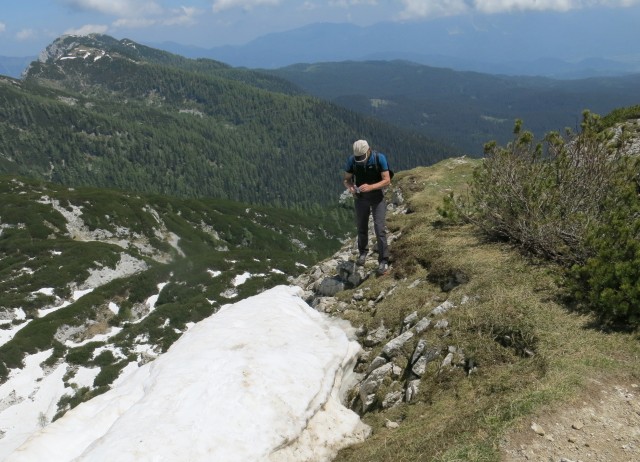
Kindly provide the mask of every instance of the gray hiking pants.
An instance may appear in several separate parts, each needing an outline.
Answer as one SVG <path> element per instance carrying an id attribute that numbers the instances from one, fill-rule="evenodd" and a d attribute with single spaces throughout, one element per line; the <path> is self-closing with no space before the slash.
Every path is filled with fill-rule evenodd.
<path id="1" fill-rule="evenodd" d="M 369 219 L 372 214 L 375 235 L 377 240 L 378 254 L 378 261 L 388 261 L 389 257 L 385 224 L 386 214 L 386 205 L 382 191 L 374 191 L 372 192 L 363 194 L 355 199 L 355 209 L 358 239 L 357 241 L 359 253 L 368 252 L 369 234 Z"/>

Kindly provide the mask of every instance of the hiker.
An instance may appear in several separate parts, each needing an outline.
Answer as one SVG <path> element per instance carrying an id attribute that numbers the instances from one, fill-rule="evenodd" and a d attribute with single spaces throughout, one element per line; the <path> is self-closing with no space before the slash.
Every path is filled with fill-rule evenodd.
<path id="1" fill-rule="evenodd" d="M 364 266 L 369 249 L 368 247 L 369 239 L 368 235 L 369 219 L 370 215 L 373 215 L 374 231 L 377 239 L 378 251 L 378 264 L 377 275 L 387 274 L 389 257 L 385 224 L 386 206 L 383 189 L 391 184 L 389 167 L 386 157 L 383 153 L 372 151 L 366 140 L 356 140 L 353 145 L 353 156 L 350 156 L 345 166 L 344 185 L 355 197 L 355 211 L 358 236 L 357 240 L 359 255 L 356 261 L 357 266 Z"/>

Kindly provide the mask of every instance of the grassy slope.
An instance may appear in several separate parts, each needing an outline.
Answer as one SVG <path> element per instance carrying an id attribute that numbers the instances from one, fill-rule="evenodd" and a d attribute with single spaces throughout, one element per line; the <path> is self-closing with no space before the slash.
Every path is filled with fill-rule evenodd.
<path id="1" fill-rule="evenodd" d="M 459 303 L 465 294 L 472 300 L 447 312 L 449 331 L 430 329 L 421 335 L 432 346 L 444 348 L 454 345 L 477 363 L 477 371 L 467 376 L 462 368 L 439 368 L 436 362 L 422 380 L 419 401 L 415 404 L 404 404 L 386 411 L 368 414 L 363 419 L 374 428 L 372 436 L 361 445 L 342 451 L 337 461 L 500 461 L 499 441 L 505 430 L 524 422 L 534 413 L 543 413 L 586 392 L 590 380 L 602 378 L 627 380 L 640 375 L 637 359 L 640 349 L 636 334 L 600 331 L 589 316 L 573 313 L 561 304 L 557 269 L 543 263 L 529 261 L 506 244 L 485 242 L 470 226 L 449 228 L 438 226 L 436 210 L 449 188 L 462 189 L 471 175 L 474 163 L 450 159 L 431 167 L 397 173 L 394 181 L 403 191 L 412 214 L 389 216 L 388 225 L 392 231 L 401 231 L 403 235 L 392 245 L 393 271 L 391 277 L 364 282 L 374 293 L 397 284 L 398 288 L 371 312 L 349 310 L 344 314 L 355 325 L 363 324 L 373 329 L 383 321 L 398 332 L 404 317 L 417 309 L 420 318 L 446 299 Z M 469 280 L 446 294 L 437 283 L 441 276 L 454 273 L 464 274 Z M 385 428 L 386 419 L 401 423 L 398 429 Z M 422 281 L 416 288 L 407 287 L 416 280 Z M 343 293 L 346 301 L 352 293 Z"/>

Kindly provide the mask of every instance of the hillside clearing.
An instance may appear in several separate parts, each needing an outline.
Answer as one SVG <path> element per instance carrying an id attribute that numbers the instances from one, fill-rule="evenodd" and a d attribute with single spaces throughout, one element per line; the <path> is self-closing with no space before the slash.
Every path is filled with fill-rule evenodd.
<path id="1" fill-rule="evenodd" d="M 402 190 L 408 204 L 408 214 L 389 216 L 389 228 L 401 236 L 392 244 L 392 278 L 368 280 L 362 285 L 375 291 L 397 285 L 393 297 L 388 297 L 372 312 L 347 311 L 344 316 L 354 324 L 373 329 L 383 323 L 398 332 L 406 316 L 415 311 L 422 317 L 447 299 L 457 306 L 447 313 L 448 329 L 429 329 L 422 336 L 429 344 L 458 353 L 465 363 L 455 367 L 431 364 L 430 372 L 422 378 L 418 401 L 410 404 L 403 403 L 385 410 L 365 414 L 363 420 L 373 428 L 373 435 L 364 443 L 341 452 L 337 461 L 496 461 L 518 456 L 521 444 L 537 454 L 531 460 L 550 460 L 531 445 L 537 436 L 530 428 L 533 419 L 550 430 L 553 422 L 580 410 L 594 395 L 594 384 L 602 384 L 600 389 L 612 394 L 612 387 L 617 386 L 633 394 L 634 384 L 640 383 L 638 356 L 640 350 L 636 333 L 606 332 L 600 329 L 591 316 L 573 312 L 562 304 L 559 272 L 554 266 L 530 260 L 505 243 L 485 242 L 471 226 L 445 227 L 438 220 L 437 209 L 450 190 L 462 191 L 477 161 L 451 158 L 434 166 L 398 173 L 394 181 Z M 621 425 L 635 426 L 635 440 L 623 442 L 613 439 L 610 446 L 637 445 L 638 420 L 632 421 L 629 414 L 617 415 L 618 405 L 600 409 L 615 412 L 608 419 Z M 548 457 L 575 457 L 574 451 L 566 454 L 548 453 Z"/>

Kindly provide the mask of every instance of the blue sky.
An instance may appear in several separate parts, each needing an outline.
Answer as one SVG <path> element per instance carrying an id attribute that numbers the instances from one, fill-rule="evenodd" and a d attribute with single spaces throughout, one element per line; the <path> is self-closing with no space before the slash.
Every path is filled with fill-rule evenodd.
<path id="1" fill-rule="evenodd" d="M 296 0 L 31 0 L 27 1 L 5 1 L 0 11 L 0 56 L 35 56 L 57 37 L 64 34 L 104 33 L 119 39 L 127 38 L 144 43 L 158 43 L 169 41 L 208 48 L 217 46 L 241 44 L 268 33 L 283 31 L 318 22 L 352 23 L 363 27 L 385 21 L 423 21 L 446 16 L 489 16 L 502 13 L 527 14 L 542 11 L 554 11 L 560 14 L 582 9 L 605 8 L 640 16 L 640 0 Z M 593 28 L 594 38 L 601 34 L 616 34 L 615 24 L 585 24 L 584 28 Z"/>

